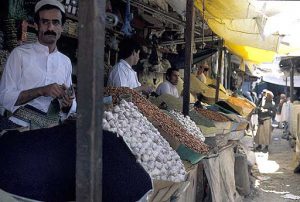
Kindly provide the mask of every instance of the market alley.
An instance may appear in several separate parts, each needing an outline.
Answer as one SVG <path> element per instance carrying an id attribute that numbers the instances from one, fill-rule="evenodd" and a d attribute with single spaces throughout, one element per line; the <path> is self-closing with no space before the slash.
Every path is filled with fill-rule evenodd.
<path id="1" fill-rule="evenodd" d="M 256 152 L 255 155 L 257 164 L 252 171 L 254 176 L 253 180 L 255 184 L 254 185 L 256 189 L 245 201 L 248 202 L 252 201 L 263 202 L 274 201 L 272 202 L 295 201 L 300 201 L 300 188 L 299 184 L 300 180 L 300 174 L 294 174 L 294 169 L 297 165 L 294 155 L 295 153 L 287 140 L 281 138 L 283 131 L 284 130 L 275 128 L 272 134 L 272 143 L 269 149 L 269 153 Z"/>

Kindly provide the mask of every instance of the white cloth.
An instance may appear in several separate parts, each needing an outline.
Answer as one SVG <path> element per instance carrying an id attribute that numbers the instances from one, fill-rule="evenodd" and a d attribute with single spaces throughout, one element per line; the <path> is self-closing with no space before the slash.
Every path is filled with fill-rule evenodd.
<path id="1" fill-rule="evenodd" d="M 258 128 L 256 136 L 254 138 L 255 143 L 258 144 L 269 145 L 271 144 L 272 136 L 272 131 L 271 118 L 267 118 L 269 119 L 263 120 L 263 123 L 258 125 Z"/>
<path id="2" fill-rule="evenodd" d="M 276 114 L 275 117 L 275 121 L 279 123 L 283 121 L 282 120 L 281 114 Z"/>
<path id="3" fill-rule="evenodd" d="M 115 65 L 110 73 L 108 80 L 108 86 L 119 87 L 128 87 L 132 89 L 137 87 L 141 86 L 141 84 L 138 80 L 137 74 L 132 68 L 126 61 L 121 59 L 120 62 Z"/>
<path id="4" fill-rule="evenodd" d="M 72 67 L 70 59 L 56 49 L 54 52 L 50 53 L 48 47 L 36 42 L 37 43 L 28 44 L 17 47 L 13 50 L 8 59 L 2 76 L 0 87 L 0 104 L 6 109 L 13 112 L 21 106 L 14 106 L 21 91 L 48 85 L 54 83 L 61 84 L 59 85 L 65 84 L 68 88 L 72 83 L 71 77 L 72 75 Z M 49 97 L 41 96 L 27 103 L 26 103 L 46 113 L 53 98 Z M 76 100 L 74 99 L 69 114 L 76 111 Z"/>
<path id="5" fill-rule="evenodd" d="M 282 122 L 290 120 L 289 119 L 289 104 L 286 102 L 284 102 L 282 107 L 281 114 L 281 120 Z"/>
<path id="6" fill-rule="evenodd" d="M 157 87 L 156 93 L 159 95 L 165 94 L 169 94 L 177 98 L 179 98 L 179 96 L 178 92 L 177 87 L 168 81 L 166 81 L 162 83 Z"/>

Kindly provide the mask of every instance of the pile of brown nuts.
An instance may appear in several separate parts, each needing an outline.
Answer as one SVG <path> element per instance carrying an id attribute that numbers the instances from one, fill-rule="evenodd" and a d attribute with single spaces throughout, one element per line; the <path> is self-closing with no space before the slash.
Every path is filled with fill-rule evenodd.
<path id="1" fill-rule="evenodd" d="M 178 141 L 197 152 L 204 153 L 208 152 L 208 146 L 199 139 L 188 133 L 186 129 L 185 129 L 169 116 L 162 112 L 158 107 L 154 105 L 149 101 L 137 92 L 131 89 L 123 87 L 118 88 L 108 87 L 105 90 L 105 94 L 113 96 L 113 102 L 117 102 L 120 94 L 132 94 L 132 101 L 138 108 L 142 113 L 145 116 L 151 121 L 155 121 L 157 127 L 176 139 Z"/>
<path id="2" fill-rule="evenodd" d="M 218 122 L 227 122 L 231 120 L 229 119 L 225 116 L 219 113 L 209 110 L 197 108 L 194 108 L 195 110 L 203 116 L 207 118 L 208 119 Z"/>

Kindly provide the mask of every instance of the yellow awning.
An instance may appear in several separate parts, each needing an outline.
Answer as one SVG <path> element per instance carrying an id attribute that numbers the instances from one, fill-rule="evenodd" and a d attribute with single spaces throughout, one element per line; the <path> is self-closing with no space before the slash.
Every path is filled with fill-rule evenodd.
<path id="1" fill-rule="evenodd" d="M 254 63 L 272 62 L 276 54 L 286 54 L 299 51 L 300 47 L 294 47 L 286 45 L 280 43 L 281 35 L 277 32 L 267 36 L 264 36 L 264 27 L 268 18 L 259 10 L 254 5 L 254 0 L 195 0 L 196 7 L 203 13 L 203 1 L 204 1 L 204 18 L 212 31 L 219 36 L 225 41 L 225 46 L 233 53 L 241 57 L 246 61 L 250 61 Z"/>
<path id="2" fill-rule="evenodd" d="M 225 45 L 228 50 L 234 53 L 238 56 L 242 58 L 247 61 L 251 61 L 251 62 L 255 63 L 272 62 L 276 53 L 277 52 L 269 51 L 265 50 L 251 47 L 247 46 L 243 46 L 234 44 L 227 41 L 225 41 Z"/>

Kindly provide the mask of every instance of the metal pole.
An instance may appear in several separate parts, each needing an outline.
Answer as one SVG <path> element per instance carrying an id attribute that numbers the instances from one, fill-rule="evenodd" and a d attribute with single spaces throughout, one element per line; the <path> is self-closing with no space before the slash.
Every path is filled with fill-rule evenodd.
<path id="1" fill-rule="evenodd" d="M 106 0 L 91 0 L 89 1 L 80 1 L 79 24 L 79 43 L 78 66 L 78 102 L 77 137 L 76 172 L 76 201 L 101 202 L 102 200 L 102 115 L 103 111 L 102 104 L 103 90 L 104 60 L 105 23 L 105 10 Z"/>
<path id="2" fill-rule="evenodd" d="M 290 100 L 292 104 L 294 100 L 294 70 L 295 70 L 293 61 L 294 60 L 290 59 L 291 70 L 290 73 Z"/>
<path id="3" fill-rule="evenodd" d="M 218 46 L 218 55 L 219 53 L 218 57 L 219 55 L 218 60 L 218 71 L 217 76 L 216 91 L 215 102 L 218 102 L 219 98 L 220 81 L 221 80 L 222 64 L 222 56 L 223 44 L 223 40 L 220 40 Z"/>
<path id="4" fill-rule="evenodd" d="M 188 116 L 189 112 L 190 94 L 190 76 L 193 56 L 192 51 L 192 46 L 194 42 L 194 34 L 195 18 L 194 1 L 192 0 L 187 0 L 186 11 L 186 22 L 185 37 L 186 41 L 185 46 L 185 61 L 184 78 L 184 82 L 183 103 L 183 114 Z"/>

